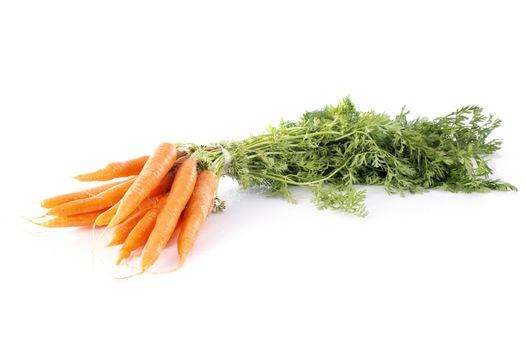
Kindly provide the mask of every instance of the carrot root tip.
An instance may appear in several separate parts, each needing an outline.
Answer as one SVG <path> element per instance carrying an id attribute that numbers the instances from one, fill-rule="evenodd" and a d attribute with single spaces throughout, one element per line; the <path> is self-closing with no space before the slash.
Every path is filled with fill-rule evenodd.
<path id="1" fill-rule="evenodd" d="M 133 274 L 121 277 L 113 277 L 116 279 L 120 280 L 124 280 L 140 275 L 144 273 L 146 271 L 142 271 L 141 269 L 141 271 L 134 273 Z"/>
<path id="2" fill-rule="evenodd" d="M 45 217 L 47 214 L 43 214 L 43 215 L 38 216 L 34 218 L 27 218 L 23 216 L 19 216 L 26 220 L 32 223 L 37 224 L 36 221 L 37 220 Z"/>
<path id="3" fill-rule="evenodd" d="M 186 259 L 186 255 L 181 255 L 179 258 L 179 260 L 177 264 L 176 269 L 177 269 L 181 268 L 184 264 Z"/>

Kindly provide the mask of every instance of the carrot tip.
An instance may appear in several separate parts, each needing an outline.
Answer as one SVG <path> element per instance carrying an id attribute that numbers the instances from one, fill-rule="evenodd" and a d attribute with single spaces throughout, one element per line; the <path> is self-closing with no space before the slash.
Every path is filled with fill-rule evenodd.
<path id="1" fill-rule="evenodd" d="M 89 182 L 93 181 L 89 179 L 82 175 L 77 175 L 75 176 L 71 176 L 70 178 L 78 181 L 85 182 Z"/>
<path id="2" fill-rule="evenodd" d="M 118 242 L 111 240 L 113 241 L 111 241 L 105 246 L 107 247 L 111 247 L 119 244 Z"/>
<path id="3" fill-rule="evenodd" d="M 128 279 L 142 274 L 146 271 L 138 271 L 140 272 L 133 273 L 133 274 L 121 277 L 114 277 L 115 279 L 122 280 Z"/>
<path id="4" fill-rule="evenodd" d="M 130 254 L 126 251 L 122 251 L 122 247 L 121 250 L 121 251 L 118 259 L 116 263 L 116 265 L 120 265 L 122 261 L 129 258 Z"/>
<path id="5" fill-rule="evenodd" d="M 153 262 L 148 261 L 144 261 L 144 259 L 141 263 L 141 271 L 145 272 L 146 271 L 153 265 Z"/>
<path id="6" fill-rule="evenodd" d="M 36 220 L 46 217 L 47 214 L 42 214 L 44 215 L 41 215 L 31 219 L 27 218 L 23 217 L 30 222 L 35 223 Z"/>
<path id="7" fill-rule="evenodd" d="M 181 268 L 184 264 L 186 259 L 186 255 L 181 255 L 179 258 L 179 260 L 177 264 L 176 269 L 177 269 Z"/>
<path id="8" fill-rule="evenodd" d="M 28 222 L 32 224 L 37 225 L 43 227 L 47 227 L 43 224 L 45 224 L 45 222 L 40 222 L 42 223 L 37 222 L 37 220 L 45 217 L 46 215 L 46 214 L 33 218 L 28 218 L 24 216 L 20 215 L 17 216 Z"/>

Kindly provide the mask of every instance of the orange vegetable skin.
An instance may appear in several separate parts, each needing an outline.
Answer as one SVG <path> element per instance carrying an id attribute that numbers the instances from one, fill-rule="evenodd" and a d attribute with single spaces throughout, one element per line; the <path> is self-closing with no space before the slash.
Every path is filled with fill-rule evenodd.
<path id="1" fill-rule="evenodd" d="M 68 202 L 81 199 L 89 198 L 117 185 L 127 181 L 128 179 L 117 181 L 105 184 L 87 189 L 81 191 L 64 194 L 46 199 L 41 202 L 41 206 L 44 208 L 49 209 Z"/>
<path id="2" fill-rule="evenodd" d="M 133 184 L 123 197 L 115 215 L 107 227 L 111 227 L 121 222 L 140 205 L 141 202 L 148 197 L 151 193 L 161 182 L 163 178 L 169 171 L 177 159 L 178 152 L 174 144 L 167 143 L 162 143 L 157 148 L 153 154 L 151 155 Z"/>
<path id="3" fill-rule="evenodd" d="M 164 205 L 160 211 L 154 228 L 148 239 L 143 251 L 141 265 L 143 271 L 147 270 L 158 258 L 162 250 L 166 245 L 174 231 L 180 216 L 186 205 L 193 191 L 197 177 L 197 162 L 193 159 L 187 159 L 181 165 L 176 173 L 172 187 Z"/>
<path id="4" fill-rule="evenodd" d="M 128 235 L 123 245 L 120 250 L 120 255 L 116 263 L 119 264 L 123 259 L 127 259 L 133 251 L 139 248 L 145 244 L 155 225 L 159 210 L 156 208 L 152 208 L 143 216 L 133 229 Z"/>
<path id="5" fill-rule="evenodd" d="M 156 204 L 158 200 L 162 197 L 162 195 L 169 191 L 175 175 L 174 171 L 170 171 L 163 179 L 154 191 L 151 192 L 147 199 L 142 202 L 136 210 L 145 206 L 149 206 L 151 204 Z M 115 215 L 120 205 L 120 200 L 110 208 L 100 215 L 97 219 L 95 223 L 96 226 L 106 225 L 110 223 L 112 219 Z"/>
<path id="6" fill-rule="evenodd" d="M 109 208 L 120 200 L 133 183 L 134 179 L 133 178 L 114 186 L 92 197 L 71 201 L 52 208 L 47 213 L 48 215 L 67 216 L 75 215 Z"/>
<path id="7" fill-rule="evenodd" d="M 205 221 L 213 206 L 214 197 L 217 189 L 218 181 L 216 174 L 211 171 L 202 171 L 199 175 L 193 192 L 184 212 L 182 220 L 181 231 L 178 237 L 178 244 L 179 266 L 183 265 L 188 253 L 192 248 Z"/>
<path id="8" fill-rule="evenodd" d="M 121 223 L 114 227 L 112 238 L 110 242 L 109 242 L 107 246 L 111 246 L 118 245 L 124 243 L 129 234 L 149 209 L 144 209 L 134 212 L 134 214 L 129 217 Z"/>
<path id="9" fill-rule="evenodd" d="M 96 171 L 88 173 L 75 176 L 74 178 L 80 181 L 105 181 L 116 178 L 121 177 L 125 177 L 139 174 L 148 159 L 148 156 L 144 156 L 126 161 L 114 162 L 109 164 L 105 167 Z"/>
<path id="10" fill-rule="evenodd" d="M 92 226 L 97 216 L 102 212 L 100 211 L 97 212 L 93 212 L 76 215 L 70 216 L 59 216 L 51 219 L 47 221 L 40 223 L 36 223 L 39 225 L 45 227 L 54 228 L 67 227 L 71 227 Z"/>

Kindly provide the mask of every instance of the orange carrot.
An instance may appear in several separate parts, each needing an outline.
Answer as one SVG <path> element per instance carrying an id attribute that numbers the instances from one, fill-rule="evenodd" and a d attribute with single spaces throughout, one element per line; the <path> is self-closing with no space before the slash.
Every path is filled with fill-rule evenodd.
<path id="1" fill-rule="evenodd" d="M 175 170 L 173 171 L 169 171 L 163 178 L 159 185 L 150 193 L 148 197 L 153 197 L 167 193 L 170 189 L 174 179 L 175 175 Z"/>
<path id="2" fill-rule="evenodd" d="M 211 200 L 208 212 L 208 216 L 211 212 L 212 214 L 212 212 L 214 208 L 214 198 L 215 198 L 214 196 Z"/>
<path id="3" fill-rule="evenodd" d="M 147 270 L 158 258 L 162 250 L 166 245 L 174 231 L 182 211 L 183 211 L 193 191 L 196 182 L 197 174 L 197 162 L 193 159 L 187 159 L 181 165 L 176 173 L 174 181 L 165 203 L 160 211 L 154 228 L 151 233 L 143 250 L 141 265 L 143 271 Z"/>
<path id="4" fill-rule="evenodd" d="M 147 161 L 149 156 L 144 156 L 126 161 L 117 162 L 113 162 L 109 164 L 105 167 L 96 171 L 75 176 L 74 178 L 81 181 L 105 181 L 116 178 L 121 177 L 125 177 L 139 174 L 141 170 Z"/>
<path id="5" fill-rule="evenodd" d="M 167 195 L 164 195 L 156 204 L 155 206 L 149 209 L 129 234 L 120 250 L 120 255 L 117 261 L 119 265 L 121 261 L 128 258 L 132 252 L 145 244 L 155 225 L 156 220 L 159 213 L 161 209 L 164 205 L 166 203 Z"/>
<path id="6" fill-rule="evenodd" d="M 171 169 L 165 176 L 159 185 L 150 194 L 147 199 L 142 202 L 136 210 L 142 207 L 146 206 L 151 207 L 156 204 L 163 194 L 169 191 L 173 181 L 175 174 L 175 169 Z M 107 225 L 111 220 L 116 213 L 121 201 L 119 201 L 114 205 L 102 214 L 97 219 L 95 223 L 96 226 Z M 187 158 L 183 156 L 178 158 L 176 164 Z M 153 201 L 152 203 L 148 203 L 151 198 Z"/>
<path id="7" fill-rule="evenodd" d="M 128 235 L 123 245 L 120 250 L 120 255 L 117 261 L 118 265 L 124 259 L 126 259 L 130 256 L 131 252 L 139 248 L 145 244 L 151 232 L 155 225 L 156 220 L 159 212 L 158 208 L 152 208 L 143 216 Z"/>
<path id="8" fill-rule="evenodd" d="M 38 223 L 34 222 L 38 225 L 45 227 L 53 228 L 66 227 L 71 227 L 90 226 L 94 223 L 96 218 L 102 211 L 93 212 L 81 214 L 70 216 L 60 216 L 56 217 L 44 222 Z"/>
<path id="9" fill-rule="evenodd" d="M 108 246 L 112 246 L 117 245 L 124 243 L 129 234 L 141 219 L 150 209 L 143 209 L 138 211 L 137 211 L 121 223 L 116 226 L 113 231 L 112 239 L 108 244 Z"/>
<path id="10" fill-rule="evenodd" d="M 214 196 L 217 188 L 218 180 L 216 174 L 211 171 L 202 171 L 199 175 L 192 195 L 187 204 L 183 215 L 182 222 L 181 231 L 178 237 L 178 244 L 179 266 L 183 265 L 187 255 L 192 248 L 204 223 L 206 218 L 210 212 L 211 202 L 213 206 Z"/>
<path id="11" fill-rule="evenodd" d="M 120 204 L 120 201 L 119 201 L 111 207 L 106 210 L 99 215 L 95 222 L 95 226 L 100 226 L 107 225 L 111 220 L 115 214 Z"/>
<path id="12" fill-rule="evenodd" d="M 65 216 L 70 216 L 99 210 L 109 208 L 120 200 L 133 183 L 135 179 L 133 178 L 108 189 L 94 196 L 88 198 L 80 199 L 68 202 L 55 207 L 48 210 L 47 215 Z"/>
<path id="13" fill-rule="evenodd" d="M 177 158 L 178 152 L 174 144 L 167 143 L 162 143 L 157 148 L 153 154 L 149 158 L 136 180 L 123 197 L 115 215 L 107 227 L 111 227 L 121 222 L 140 205 L 141 202 L 148 197 L 153 190 L 160 184 L 163 178 L 168 172 L 173 165 Z"/>
<path id="14" fill-rule="evenodd" d="M 105 184 L 80 191 L 76 192 L 69 193 L 57 196 L 46 199 L 41 202 L 41 206 L 44 208 L 49 209 L 68 202 L 75 200 L 83 199 L 91 197 L 117 185 L 127 181 L 128 179 L 117 181 Z"/>
<path id="15" fill-rule="evenodd" d="M 115 205 L 105 211 L 99 216 L 95 222 L 95 226 L 100 226 L 107 225 L 111 220 L 115 214 L 120 203 L 116 203 Z M 150 209 L 156 206 L 159 201 L 163 198 L 167 196 L 167 194 L 164 194 L 148 198 L 141 203 L 130 216 L 139 211 L 146 209 Z"/>

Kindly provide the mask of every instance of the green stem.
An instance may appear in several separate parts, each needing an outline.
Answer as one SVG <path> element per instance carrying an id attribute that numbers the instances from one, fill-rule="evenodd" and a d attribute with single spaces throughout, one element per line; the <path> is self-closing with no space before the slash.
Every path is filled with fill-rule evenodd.
<path id="1" fill-rule="evenodd" d="M 285 176 L 282 176 L 278 174 L 267 173 L 263 173 L 256 171 L 252 173 L 257 176 L 274 180 L 284 182 L 290 185 L 303 186 L 307 186 L 322 182 L 327 180 L 331 178 L 335 175 L 342 169 L 346 166 L 349 161 L 348 159 L 344 164 L 336 169 L 328 175 L 320 179 L 303 182 L 298 182 L 290 179 Z"/>
<path id="2" fill-rule="evenodd" d="M 340 132 L 332 131 L 321 131 L 323 132 L 306 133 L 299 135 L 289 136 L 285 136 L 281 135 L 277 137 L 280 141 L 288 141 L 300 139 L 306 139 L 311 138 L 317 136 L 325 136 L 337 134 L 341 134 Z M 272 144 L 276 142 L 273 138 L 269 140 L 265 140 L 261 142 L 257 142 L 249 145 L 246 148 L 251 150 L 268 144 Z M 270 135 L 271 137 L 276 138 L 274 135 Z"/>

